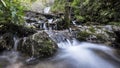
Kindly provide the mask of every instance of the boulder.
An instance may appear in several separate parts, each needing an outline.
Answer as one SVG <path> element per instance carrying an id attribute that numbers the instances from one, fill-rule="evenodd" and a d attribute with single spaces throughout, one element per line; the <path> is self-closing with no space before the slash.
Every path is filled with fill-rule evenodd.
<path id="1" fill-rule="evenodd" d="M 13 48 L 14 44 L 14 38 L 13 40 L 14 35 L 11 33 L 6 33 L 2 35 L 0 39 L 0 49 L 1 51 L 5 49 L 9 50 Z"/>
<path id="2" fill-rule="evenodd" d="M 120 49 L 120 30 L 116 30 L 118 31 L 114 31 L 115 35 L 116 35 L 115 40 L 113 43 L 113 47 Z"/>
<path id="3" fill-rule="evenodd" d="M 77 32 L 76 37 L 77 39 L 81 41 L 85 41 L 94 43 L 98 43 L 108 45 L 112 45 L 112 44 L 115 40 L 115 34 L 113 30 L 115 29 L 112 27 L 116 27 L 111 25 L 107 25 L 105 26 L 83 26 L 79 27 L 79 32 Z"/>
<path id="4" fill-rule="evenodd" d="M 17 50 L 24 54 L 28 56 L 31 56 L 39 58 L 46 58 L 52 56 L 54 53 L 55 55 L 55 53 L 57 49 L 57 44 L 52 41 L 49 37 L 44 31 L 40 31 L 40 32 L 34 34 L 28 37 L 21 39 L 17 48 Z"/>
<path id="5" fill-rule="evenodd" d="M 32 57 L 32 56 L 35 57 L 42 58 L 46 58 L 51 56 L 56 52 L 57 48 L 57 44 L 51 40 L 46 32 L 42 31 L 38 32 L 36 30 L 29 28 L 21 26 L 21 25 L 19 26 L 15 24 L 10 23 L 8 24 L 4 23 L 0 23 L 0 25 L 3 25 L 0 28 L 0 52 L 4 51 L 5 50 L 13 50 L 18 51 L 27 56 Z"/>
<path id="6" fill-rule="evenodd" d="M 1 25 L 0 30 L 0 35 L 2 35 L 6 33 L 10 33 L 14 35 L 17 35 L 19 37 L 26 37 L 33 34 L 37 32 L 35 29 L 24 27 L 24 26 L 11 23 L 0 23 L 0 27 Z"/>

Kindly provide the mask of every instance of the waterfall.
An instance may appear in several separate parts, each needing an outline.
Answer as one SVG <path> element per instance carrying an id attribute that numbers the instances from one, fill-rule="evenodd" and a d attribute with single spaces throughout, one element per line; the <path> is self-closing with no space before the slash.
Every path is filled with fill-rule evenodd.
<path id="1" fill-rule="evenodd" d="M 52 7 L 47 7 L 44 9 L 44 13 L 48 14 L 50 12 L 50 8 Z"/>
<path id="2" fill-rule="evenodd" d="M 26 41 L 26 38 L 28 37 L 24 37 L 23 40 L 22 44 L 23 46 Z"/>
<path id="3" fill-rule="evenodd" d="M 47 28 L 46 23 L 43 23 L 43 29 L 46 30 L 47 30 Z"/>
<path id="4" fill-rule="evenodd" d="M 53 60 L 56 61 L 60 60 L 59 61 L 63 60 L 65 61 L 61 61 L 63 62 L 61 63 L 66 62 L 69 64 L 67 65 L 74 66 L 70 68 L 118 68 L 120 65 L 119 66 L 120 60 L 119 58 L 115 56 L 114 51 L 113 49 L 104 45 L 90 43 L 84 42 L 81 43 L 74 39 L 74 41 L 73 39 L 71 43 L 70 40 L 66 40 L 68 41 L 58 43 L 59 48 L 63 50 L 59 53 L 58 54 Z M 59 66 L 58 68 L 60 68 Z"/>
<path id="5" fill-rule="evenodd" d="M 57 60 L 57 63 L 53 64 L 56 66 L 57 64 L 57 68 L 118 68 L 120 67 L 119 63 L 120 65 L 120 58 L 115 54 L 115 50 L 112 48 L 105 45 L 100 44 L 96 44 L 85 42 L 80 42 L 74 38 L 71 39 L 67 37 L 68 36 L 63 34 L 65 33 L 61 33 L 57 32 L 57 33 L 49 31 L 45 31 L 48 33 L 52 40 L 54 40 L 57 44 L 59 48 L 59 50 L 56 56 L 53 56 L 55 57 L 51 60 L 54 62 L 54 61 L 56 62 Z"/>
<path id="6" fill-rule="evenodd" d="M 17 51 L 17 47 L 20 40 L 19 38 L 15 37 L 13 37 L 14 43 L 14 47 L 12 48 L 16 51 Z"/>
<path id="7" fill-rule="evenodd" d="M 118 68 L 120 67 L 119 63 L 120 65 L 120 58 L 115 54 L 115 50 L 113 48 L 100 44 L 96 44 L 85 42 L 79 42 L 77 39 L 73 38 L 68 38 L 66 34 L 65 36 L 63 31 L 63 33 L 57 32 L 51 32 L 53 31 L 46 30 L 47 34 L 49 34 L 49 35 L 52 39 L 54 41 L 57 43 L 58 47 L 59 48 L 57 54 L 52 57 L 43 61 L 42 62 L 42 59 L 40 63 L 35 65 L 31 65 L 32 67 L 30 68 Z M 3 67 L 6 68 L 16 68 L 18 65 L 18 68 L 26 67 L 24 68 L 29 68 L 29 65 L 24 65 L 24 63 L 23 62 L 30 63 L 35 62 L 37 60 L 34 56 L 34 49 L 35 51 L 34 46 L 36 45 L 32 45 L 31 47 L 32 49 L 32 53 L 33 57 L 32 55 L 31 57 L 24 60 L 24 61 L 22 59 L 22 63 L 19 59 L 20 58 L 21 58 L 20 54 L 16 51 L 17 49 L 18 41 L 19 43 L 19 38 L 15 37 L 13 38 L 15 42 L 14 45 L 14 51 L 10 51 L 4 52 L 4 53 L 0 55 L 0 61 L 1 59 L 0 63 L 4 65 L 4 63 L 8 67 Z M 35 34 L 30 38 L 33 40 L 35 39 Z M 22 46 L 26 40 L 26 36 L 25 38 L 24 36 L 23 41 Z M 6 62 L 7 63 L 9 63 L 9 65 L 7 65 Z M 21 67 L 21 63 L 22 65 L 22 67 Z"/>

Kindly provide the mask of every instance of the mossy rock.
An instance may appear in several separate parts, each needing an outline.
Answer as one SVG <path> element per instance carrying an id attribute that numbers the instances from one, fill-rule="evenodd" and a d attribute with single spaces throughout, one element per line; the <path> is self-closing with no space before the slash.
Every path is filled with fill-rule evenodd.
<path id="1" fill-rule="evenodd" d="M 39 32 L 33 35 L 26 38 L 26 40 L 24 39 L 21 40 L 18 47 L 18 51 L 19 51 L 26 55 L 27 56 L 33 56 L 39 58 L 46 58 L 52 56 L 54 53 L 55 55 L 55 53 L 57 50 L 57 44 L 52 41 L 47 34 L 43 31 Z"/>
<path id="2" fill-rule="evenodd" d="M 3 34 L 1 39 L 0 40 L 0 49 L 4 49 L 11 50 L 13 48 L 14 44 L 14 40 L 13 39 L 14 35 L 10 33 L 6 33 L 4 34 Z"/>
<path id="3" fill-rule="evenodd" d="M 12 23 L 0 23 L 0 35 L 2 35 L 6 33 L 10 33 L 18 36 L 19 37 L 26 37 L 33 34 L 37 32 L 35 29 L 28 28 L 21 25 L 17 25 Z"/>
<path id="4" fill-rule="evenodd" d="M 81 41 L 86 41 L 88 39 L 85 39 L 91 35 L 92 34 L 85 31 L 80 31 L 82 32 L 77 33 L 77 39 Z"/>

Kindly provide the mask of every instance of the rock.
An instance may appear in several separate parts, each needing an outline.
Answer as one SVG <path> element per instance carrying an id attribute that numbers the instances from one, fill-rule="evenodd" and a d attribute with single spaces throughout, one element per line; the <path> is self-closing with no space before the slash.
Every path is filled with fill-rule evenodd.
<path id="1" fill-rule="evenodd" d="M 110 25 L 106 26 L 85 26 L 79 27 L 79 30 L 81 31 L 77 32 L 76 38 L 81 41 L 85 41 L 94 43 L 98 43 L 112 46 L 113 41 L 114 43 L 115 37 L 114 28 Z"/>
<path id="2" fill-rule="evenodd" d="M 21 26 L 16 25 L 12 24 L 5 24 L 1 27 L 0 28 L 0 51 L 7 50 L 16 50 L 20 52 L 24 55 L 31 57 L 44 58 L 46 58 L 52 56 L 54 53 L 55 55 L 55 53 L 57 49 L 57 44 L 50 39 L 48 35 L 49 34 L 47 34 L 43 31 L 36 33 L 35 34 L 36 30 L 35 30 Z M 1 26 L 1 22 L 0 24 Z"/>
<path id="3" fill-rule="evenodd" d="M 2 35 L 6 33 L 12 33 L 13 35 L 17 35 L 19 37 L 25 37 L 33 34 L 36 33 L 36 30 L 29 28 L 19 25 L 18 25 L 11 23 L 0 23 L 1 26 L 2 24 L 2 27 L 0 27 L 0 35 Z"/>
<path id="4" fill-rule="evenodd" d="M 33 56 L 39 58 L 46 58 L 52 56 L 54 53 L 55 55 L 56 49 L 57 51 L 57 46 L 49 37 L 44 31 L 40 31 L 42 32 L 39 32 L 33 35 L 28 37 L 21 40 L 18 46 L 18 52 L 19 50 L 22 54 L 23 53 L 28 56 Z"/>
<path id="5" fill-rule="evenodd" d="M 0 40 L 0 49 L 2 50 L 6 49 L 9 50 L 13 48 L 14 44 L 14 40 L 13 39 L 14 35 L 11 33 L 7 33 L 3 34 L 2 38 Z"/>
<path id="6" fill-rule="evenodd" d="M 113 32 L 116 34 L 115 41 L 113 43 L 113 47 L 120 49 L 120 30 L 116 31 Z"/>
<path id="7" fill-rule="evenodd" d="M 44 58 L 46 58 L 52 56 L 57 50 L 57 44 L 50 39 L 48 35 L 49 34 L 47 34 L 43 31 L 36 33 L 27 37 L 14 39 L 16 37 L 11 33 L 6 33 L 1 36 L 0 41 L 0 52 L 4 51 L 5 50 L 16 50 L 20 52 L 22 53 L 20 54 L 22 54 L 29 57 Z M 14 47 L 17 46 L 17 48 Z M 17 42 L 18 40 L 18 44 Z"/>

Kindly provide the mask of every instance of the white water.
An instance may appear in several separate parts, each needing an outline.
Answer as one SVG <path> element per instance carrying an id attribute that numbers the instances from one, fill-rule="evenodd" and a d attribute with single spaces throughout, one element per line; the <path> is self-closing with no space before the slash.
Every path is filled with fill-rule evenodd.
<path id="1" fill-rule="evenodd" d="M 2 59 L 7 60 L 10 64 L 5 68 L 120 68 L 119 62 L 120 64 L 120 59 L 114 54 L 114 50 L 112 48 L 104 46 L 104 45 L 95 44 L 83 42 L 81 43 L 74 39 L 75 40 L 68 40 L 68 39 L 64 42 L 62 42 L 58 43 L 58 45 L 59 49 L 57 54 L 49 60 L 45 61 L 45 62 L 43 61 L 40 63 L 36 65 L 31 65 L 31 67 L 27 66 L 29 65 L 24 65 L 24 63 L 20 62 L 21 63 L 16 63 L 16 61 L 20 61 L 17 59 L 20 57 L 18 53 L 16 52 L 7 52 L 3 53 L 0 57 L 0 61 Z M 31 59 L 29 59 L 25 61 L 29 62 L 34 58 L 29 58 Z M 34 35 L 33 38 L 34 40 Z"/>
<path id="2" fill-rule="evenodd" d="M 14 47 L 12 48 L 16 51 L 17 51 L 17 47 L 20 40 L 18 39 L 20 38 L 14 37 L 13 36 L 14 43 Z"/>
<path id="3" fill-rule="evenodd" d="M 46 23 L 43 24 L 43 29 L 46 30 L 48 29 L 46 25 Z"/>
<path id="4" fill-rule="evenodd" d="M 64 42 L 58 43 L 58 46 L 63 50 L 62 53 L 61 53 L 57 55 L 55 60 L 66 60 L 68 63 L 73 64 L 71 65 L 75 67 L 73 68 L 119 68 L 119 63 L 118 64 L 114 63 L 111 62 L 113 61 L 117 61 L 119 62 L 120 60 L 120 59 L 117 58 L 114 54 L 112 49 L 108 47 L 101 45 L 89 43 L 83 42 L 84 43 L 80 43 L 75 40 L 71 41 L 74 43 L 70 43 L 70 41 L 66 42 Z M 104 57 L 105 56 L 106 57 L 108 58 L 111 57 L 110 60 L 104 59 Z M 93 50 L 97 50 L 99 51 L 98 53 Z M 103 58 L 101 53 L 103 53 L 104 56 L 103 56 Z M 72 62 L 69 62 L 70 61 Z"/>
<path id="5" fill-rule="evenodd" d="M 50 8 L 52 7 L 47 7 L 45 8 L 44 9 L 44 13 L 48 14 L 50 12 Z"/>

